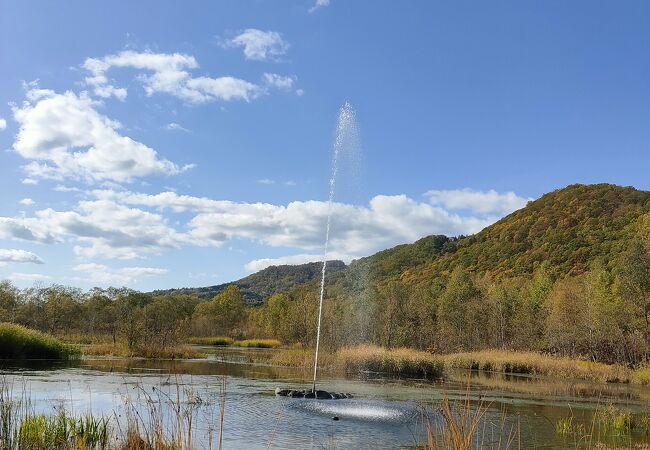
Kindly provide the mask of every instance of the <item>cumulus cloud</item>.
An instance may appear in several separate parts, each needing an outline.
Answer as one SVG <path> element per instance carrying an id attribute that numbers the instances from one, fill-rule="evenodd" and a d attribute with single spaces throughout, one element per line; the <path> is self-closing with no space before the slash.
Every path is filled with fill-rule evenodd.
<path id="1" fill-rule="evenodd" d="M 5 119 L 0 117 L 0 131 L 4 130 L 5 129 L 7 124 Z"/>
<path id="2" fill-rule="evenodd" d="M 177 174 L 186 169 L 158 156 L 157 152 L 143 144 L 119 133 L 120 124 L 99 113 L 96 109 L 97 103 L 83 93 L 79 95 L 70 91 L 60 94 L 47 90 L 33 89 L 27 92 L 28 100 L 20 107 L 13 107 L 14 117 L 21 126 L 12 148 L 22 157 L 33 161 L 23 166 L 29 177 L 22 183 L 40 178 L 53 179 L 62 179 L 67 177 L 89 181 L 104 181 L 127 182 L 134 178 L 156 174 Z"/>
<path id="3" fill-rule="evenodd" d="M 275 265 L 295 265 L 304 264 L 310 262 L 315 262 L 322 261 L 324 255 L 314 254 L 295 254 L 297 255 L 292 255 L 275 258 L 265 258 L 253 260 L 246 264 L 245 267 L 246 271 L 251 272 L 256 272 Z M 334 255 L 328 254 L 328 259 L 338 259 Z"/>
<path id="4" fill-rule="evenodd" d="M 188 235 L 201 245 L 219 246 L 232 239 L 245 239 L 275 247 L 295 248 L 314 251 L 322 249 L 328 210 L 327 201 L 295 201 L 285 206 L 265 203 L 243 203 L 182 195 L 172 192 L 165 192 L 153 195 L 122 191 L 100 190 L 92 192 L 97 198 L 121 204 L 150 207 L 163 211 L 167 209 L 179 212 L 192 212 L 196 213 L 188 223 Z M 379 250 L 402 243 L 409 242 L 430 234 L 441 234 L 454 235 L 474 233 L 498 219 L 498 216 L 484 216 L 455 214 L 435 205 L 416 201 L 404 195 L 387 196 L 381 195 L 373 198 L 366 207 L 339 203 L 332 204 L 332 238 L 330 242 L 331 251 L 346 260 L 367 255 Z"/>
<path id="5" fill-rule="evenodd" d="M 50 232 L 44 224 L 40 223 L 35 218 L 20 218 L 0 217 L 0 239 L 11 240 L 18 240 L 52 244 L 57 241 L 56 237 Z"/>
<path id="6" fill-rule="evenodd" d="M 167 124 L 165 127 L 166 130 L 171 131 L 182 131 L 190 134 L 190 130 L 177 123 L 172 122 L 172 123 Z"/>
<path id="7" fill-rule="evenodd" d="M 161 53 L 125 51 L 119 53 L 98 58 L 87 58 L 82 67 L 89 72 L 90 76 L 86 78 L 86 84 L 93 87 L 96 95 L 103 97 L 114 95 L 116 91 L 120 92 L 119 96 L 126 97 L 126 90 L 122 91 L 109 83 L 107 72 L 113 68 L 129 68 L 145 72 L 136 77 L 143 85 L 146 94 L 150 96 L 159 93 L 165 93 L 191 103 L 201 103 L 217 100 L 238 100 L 251 101 L 265 92 L 261 87 L 248 81 L 228 76 L 214 78 L 205 76 L 193 77 L 190 71 L 199 67 L 198 63 L 194 57 L 190 55 L 177 53 Z"/>
<path id="8" fill-rule="evenodd" d="M 170 191 L 153 194 L 138 193 L 125 190 L 102 189 L 85 192 L 90 198 L 78 202 L 74 210 L 62 211 L 47 209 L 34 212 L 33 217 L 19 218 L 0 217 L 0 239 L 15 239 L 49 243 L 65 241 L 73 243 L 75 255 L 86 258 L 134 259 L 188 246 L 210 246 L 219 247 L 232 240 L 242 239 L 267 246 L 294 250 L 296 254 L 278 259 L 257 259 L 249 263 L 247 270 L 255 270 L 274 264 L 320 260 L 328 212 L 331 212 L 331 234 L 328 257 L 348 261 L 400 244 L 410 242 L 431 234 L 460 235 L 474 234 L 518 205 L 508 194 L 497 194 L 497 198 L 506 199 L 506 203 L 477 204 L 476 200 L 451 201 L 454 197 L 448 194 L 428 194 L 431 201 L 417 201 L 405 195 L 377 195 L 366 205 L 354 205 L 334 202 L 330 207 L 326 201 L 297 201 L 286 204 L 255 203 L 237 202 L 185 195 Z M 184 214 L 172 222 L 169 212 Z M 487 200 L 494 196 L 488 192 Z"/>
<path id="9" fill-rule="evenodd" d="M 92 283 L 96 283 L 102 285 L 129 285 L 137 282 L 143 278 L 147 277 L 160 276 L 166 274 L 169 270 L 161 268 L 137 267 L 111 268 L 105 265 L 94 263 L 86 263 L 75 266 L 73 270 L 82 274 L 81 280 Z"/>
<path id="10" fill-rule="evenodd" d="M 51 279 L 51 277 L 47 275 L 34 273 L 13 273 L 8 276 L 9 279 L 13 281 L 34 282 L 40 282 L 47 281 Z"/>
<path id="11" fill-rule="evenodd" d="M 43 264 L 43 261 L 40 257 L 33 253 L 28 251 L 16 249 L 0 249 L 0 262 L 7 263 L 24 263 Z"/>
<path id="12" fill-rule="evenodd" d="M 432 205 L 439 205 L 447 209 L 454 210 L 468 210 L 475 213 L 482 214 L 496 214 L 505 215 L 523 207 L 532 199 L 520 197 L 513 192 L 499 193 L 494 190 L 484 191 L 478 191 L 467 188 L 458 190 L 434 190 L 428 191 L 425 195 L 429 200 Z"/>
<path id="13" fill-rule="evenodd" d="M 288 91 L 292 89 L 296 80 L 296 76 L 283 76 L 278 74 L 272 73 L 263 73 L 263 80 L 265 85 L 279 89 L 283 90 Z"/>
<path id="14" fill-rule="evenodd" d="M 132 259 L 141 258 L 149 254 L 158 254 L 164 248 L 178 248 L 185 244 L 192 244 L 192 239 L 169 226 L 165 218 L 161 215 L 117 204 L 109 200 L 97 200 L 93 201 L 80 201 L 75 211 L 58 211 L 47 209 L 36 212 L 36 220 L 45 226 L 56 236 L 73 238 L 77 243 L 73 250 L 79 256 L 90 258 L 99 257 L 123 259 Z"/>
<path id="15" fill-rule="evenodd" d="M 277 61 L 288 51 L 290 44 L 284 40 L 280 33 L 273 31 L 266 31 L 250 28 L 243 31 L 233 38 L 228 40 L 223 43 L 223 47 L 242 47 L 246 60 L 267 61 Z"/>
<path id="16" fill-rule="evenodd" d="M 35 202 L 30 198 L 24 198 L 19 201 L 19 202 L 21 205 L 30 206 L 35 204 Z"/>
<path id="17" fill-rule="evenodd" d="M 38 184 L 38 180 L 31 178 L 26 178 L 22 180 L 21 183 L 25 185 L 34 185 Z"/>
<path id="18" fill-rule="evenodd" d="M 309 9 L 310 14 L 311 13 L 322 7 L 324 7 L 329 6 L 330 2 L 330 0 L 316 0 L 315 4 Z"/>

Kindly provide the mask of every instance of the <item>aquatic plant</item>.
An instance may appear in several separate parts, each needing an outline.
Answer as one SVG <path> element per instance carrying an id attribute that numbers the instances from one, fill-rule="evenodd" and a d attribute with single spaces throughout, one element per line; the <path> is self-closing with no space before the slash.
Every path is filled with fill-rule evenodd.
<path id="1" fill-rule="evenodd" d="M 0 323 L 0 359 L 70 359 L 78 356 L 80 352 L 78 348 L 74 346 L 66 344 L 55 338 L 46 334 L 18 325 L 7 323 Z"/>
<path id="2" fill-rule="evenodd" d="M 265 348 L 276 348 L 281 346 L 281 342 L 275 339 L 245 339 L 247 340 L 234 341 L 233 345 L 240 347 Z"/>
<path id="3" fill-rule="evenodd" d="M 229 337 L 223 336 L 218 336 L 214 337 L 193 337 L 188 339 L 189 344 L 199 345 L 222 346 L 228 346 L 233 345 L 234 339 Z"/>

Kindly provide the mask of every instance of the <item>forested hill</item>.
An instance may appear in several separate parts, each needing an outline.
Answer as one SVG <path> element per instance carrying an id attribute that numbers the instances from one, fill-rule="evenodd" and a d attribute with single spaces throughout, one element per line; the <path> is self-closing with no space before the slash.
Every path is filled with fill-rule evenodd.
<path id="1" fill-rule="evenodd" d="M 248 303 L 258 303 L 277 293 L 285 291 L 294 286 L 306 283 L 320 277 L 322 266 L 320 261 L 299 265 L 282 265 L 269 267 L 236 281 L 213 286 L 193 288 L 183 288 L 153 291 L 154 295 L 179 294 L 195 295 L 202 298 L 210 299 L 220 293 L 229 285 L 233 284 L 239 287 L 243 297 Z M 328 261 L 327 270 L 328 275 L 344 269 L 345 265 L 341 260 Z"/>
<path id="2" fill-rule="evenodd" d="M 576 184 L 546 194 L 474 235 L 456 238 L 441 236 L 428 236 L 411 244 L 401 245 L 352 262 L 347 269 L 336 277 L 340 281 L 344 277 L 350 282 L 356 279 L 379 282 L 398 278 L 408 283 L 431 282 L 450 273 L 455 267 L 462 267 L 475 274 L 487 274 L 498 277 L 509 277 L 532 274 L 540 264 L 545 263 L 549 272 L 556 277 L 585 273 L 596 260 L 608 264 L 628 248 L 631 239 L 645 228 L 650 238 L 650 192 L 607 184 L 585 185 Z"/>
<path id="3" fill-rule="evenodd" d="M 546 194 L 474 235 L 462 237 L 428 236 L 410 244 L 400 245 L 354 261 L 347 268 L 341 260 L 328 263 L 330 282 L 342 291 L 362 289 L 368 285 L 399 279 L 407 283 L 429 284 L 447 276 L 455 267 L 462 267 L 473 273 L 505 278 L 532 274 L 540 264 L 545 263 L 548 271 L 556 277 L 585 273 L 597 259 L 607 265 L 628 248 L 631 239 L 646 228 L 650 238 L 650 192 L 608 184 L 583 185 L 576 184 Z M 309 263 L 295 266 L 273 266 L 234 282 L 210 287 L 176 289 L 156 292 L 156 294 L 177 293 L 194 294 L 204 298 L 211 298 L 223 291 L 228 284 L 237 284 L 247 302 L 258 303 L 274 294 L 287 291 L 293 287 L 318 281 L 322 263 Z"/>

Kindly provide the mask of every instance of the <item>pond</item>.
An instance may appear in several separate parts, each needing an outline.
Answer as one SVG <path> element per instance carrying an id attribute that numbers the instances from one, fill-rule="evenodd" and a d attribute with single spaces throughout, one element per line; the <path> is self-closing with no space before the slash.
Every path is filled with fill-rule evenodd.
<path id="1" fill-rule="evenodd" d="M 224 404 L 222 440 L 224 449 L 346 449 L 413 448 L 426 441 L 427 422 L 435 431 L 442 425 L 442 419 L 438 411 L 441 399 L 445 397 L 462 405 L 468 401 L 474 409 L 481 405 L 487 409 L 480 422 L 477 448 L 505 447 L 508 440 L 513 441 L 509 448 L 574 448 L 575 437 L 558 435 L 555 425 L 562 419 L 572 417 L 572 426 L 591 429 L 595 411 L 625 410 L 642 419 L 650 409 L 650 389 L 638 386 L 601 384 L 586 382 L 458 371 L 439 380 L 401 379 L 372 374 L 352 376 L 323 372 L 319 385 L 323 390 L 354 393 L 354 399 L 328 401 L 284 398 L 274 396 L 275 388 L 310 387 L 311 371 L 249 363 L 251 359 L 259 360 L 265 353 L 283 350 L 211 349 L 208 359 L 173 361 L 98 358 L 57 365 L 3 363 L 1 374 L 15 395 L 27 393 L 35 412 L 53 413 L 62 408 L 78 414 L 89 412 L 110 417 L 116 427 L 124 427 L 126 418 L 135 414 L 145 423 L 155 414 L 165 427 L 186 427 L 191 417 L 194 448 L 217 448 L 220 423 L 220 405 Z M 629 445 L 629 440 L 648 443 L 648 436 L 636 428 L 622 437 L 608 436 L 609 444 Z"/>

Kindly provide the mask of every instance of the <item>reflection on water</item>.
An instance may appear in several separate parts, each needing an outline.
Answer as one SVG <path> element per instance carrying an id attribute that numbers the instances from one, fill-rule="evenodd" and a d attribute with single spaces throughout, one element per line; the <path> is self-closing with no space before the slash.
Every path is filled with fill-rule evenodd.
<path id="1" fill-rule="evenodd" d="M 124 414 L 125 403 L 142 401 L 142 394 L 162 393 L 174 399 L 179 392 L 182 398 L 200 399 L 196 407 L 194 429 L 197 437 L 203 437 L 214 428 L 219 406 L 218 395 L 222 376 L 227 376 L 224 448 L 265 449 L 272 438 L 272 448 L 301 449 L 335 447 L 340 449 L 391 448 L 406 448 L 424 440 L 424 415 L 435 422 L 441 420 L 433 405 L 445 395 L 452 400 L 470 398 L 490 405 L 484 419 L 485 435 L 491 435 L 490 427 L 503 423 L 506 429 L 517 429 L 526 448 L 563 448 L 564 442 L 555 434 L 555 424 L 558 419 L 573 415 L 575 421 L 589 425 L 595 409 L 609 402 L 637 413 L 649 411 L 650 389 L 636 386 L 614 385 L 457 371 L 444 380 L 395 379 L 369 374 L 353 377 L 323 373 L 321 385 L 328 390 L 353 393 L 356 399 L 324 401 L 274 397 L 274 388 L 307 388 L 312 374 L 307 370 L 248 363 L 252 351 L 259 361 L 260 351 L 245 349 L 219 349 L 206 360 L 163 361 L 112 359 L 95 359 L 51 366 L 40 364 L 16 367 L 6 363 L 1 371 L 5 378 L 14 384 L 14 390 L 24 385 L 28 390 L 36 411 L 50 412 L 61 405 L 78 413 L 90 411 L 100 414 Z M 642 443 L 648 438 L 637 434 L 633 438 Z"/>

